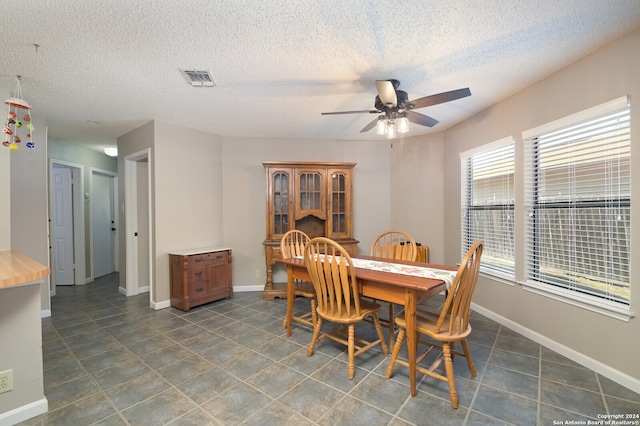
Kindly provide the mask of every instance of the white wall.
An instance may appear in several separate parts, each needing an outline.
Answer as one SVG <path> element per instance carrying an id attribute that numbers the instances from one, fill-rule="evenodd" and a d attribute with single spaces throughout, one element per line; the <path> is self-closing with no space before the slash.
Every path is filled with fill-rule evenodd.
<path id="1" fill-rule="evenodd" d="M 522 205 L 524 188 L 522 178 L 522 131 L 526 130 L 626 95 L 631 95 L 632 182 L 640 182 L 640 78 L 640 30 L 631 34 L 493 106 L 445 132 L 444 143 L 444 198 L 445 262 L 452 263 L 460 260 L 460 152 L 511 135 L 516 138 L 516 203 Z M 615 376 L 617 381 L 640 392 L 640 319 L 636 317 L 626 322 L 550 299 L 524 290 L 519 284 L 507 285 L 491 279 L 481 277 L 473 299 L 476 304 L 518 327 L 528 331 L 533 337 L 554 347 L 559 352 L 580 358 L 593 369 Z M 640 302 L 640 288 L 636 279 L 631 282 L 631 310 L 638 313 Z M 632 226 L 632 248 L 640 245 L 640 227 Z M 640 224 L 640 208 L 633 202 L 631 223 Z M 640 186 L 632 184 L 632 199 L 640 201 Z M 639 250 L 632 250 L 631 266 L 640 264 Z M 518 235 L 522 235 L 521 224 L 515 228 Z M 522 252 L 523 242 L 517 240 L 518 249 Z M 632 266 L 632 277 L 639 273 Z"/>

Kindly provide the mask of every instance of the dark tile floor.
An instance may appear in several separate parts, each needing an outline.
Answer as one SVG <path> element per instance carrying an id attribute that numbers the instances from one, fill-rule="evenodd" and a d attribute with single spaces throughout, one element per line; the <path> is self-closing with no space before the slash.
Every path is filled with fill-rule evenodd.
<path id="1" fill-rule="evenodd" d="M 639 395 L 476 313 L 470 343 L 478 374 L 472 378 L 464 361 L 456 364 L 456 382 L 461 403 L 458 409 L 451 408 L 446 384 L 419 375 L 418 396 L 410 398 L 407 370 L 398 365 L 391 380 L 383 377 L 389 360 L 376 350 L 357 358 L 355 379 L 348 380 L 345 348 L 324 338 L 311 358 L 306 355 L 311 332 L 297 324 L 290 339 L 281 328 L 287 300 L 263 301 L 261 292 L 235 293 L 233 298 L 212 303 L 185 312 L 172 308 L 156 311 L 149 308 L 149 294 L 127 298 L 118 292 L 116 273 L 85 286 L 59 287 L 52 301 L 52 316 L 43 320 L 44 383 L 49 412 L 23 423 L 27 425 L 297 425 L 508 425 L 551 425 L 557 422 L 597 419 L 599 414 L 640 413 Z M 307 300 L 297 299 L 296 308 L 307 308 Z M 360 328 L 360 333 L 372 330 Z"/>

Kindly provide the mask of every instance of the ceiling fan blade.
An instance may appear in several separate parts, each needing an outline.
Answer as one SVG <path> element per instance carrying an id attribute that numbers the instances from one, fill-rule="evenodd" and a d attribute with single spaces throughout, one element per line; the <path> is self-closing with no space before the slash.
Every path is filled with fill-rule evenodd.
<path id="1" fill-rule="evenodd" d="M 376 110 L 358 110 L 354 111 L 350 111 L 332 112 L 322 112 L 321 115 L 331 115 L 346 114 L 365 113 L 367 113 L 376 114 L 380 112 Z"/>
<path id="2" fill-rule="evenodd" d="M 432 127 L 439 123 L 439 121 L 433 118 L 416 112 L 410 111 L 406 111 L 405 113 L 408 120 L 413 123 L 429 127 Z"/>
<path id="3" fill-rule="evenodd" d="M 376 118 L 361 130 L 360 133 L 363 133 L 368 131 L 375 127 L 378 121 L 378 118 Z"/>
<path id="4" fill-rule="evenodd" d="M 376 80 L 376 86 L 378 93 L 379 98 L 384 105 L 393 108 L 397 106 L 397 97 L 394 85 L 392 81 L 386 80 Z"/>
<path id="5" fill-rule="evenodd" d="M 471 95 L 469 88 L 464 88 L 432 95 L 413 100 L 405 104 L 405 109 L 416 109 L 439 104 L 447 102 L 466 97 Z"/>

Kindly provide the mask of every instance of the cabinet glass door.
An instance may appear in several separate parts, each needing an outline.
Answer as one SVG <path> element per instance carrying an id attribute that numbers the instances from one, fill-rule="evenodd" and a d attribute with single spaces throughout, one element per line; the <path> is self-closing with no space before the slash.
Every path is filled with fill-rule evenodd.
<path id="1" fill-rule="evenodd" d="M 289 229 L 289 174 L 285 172 L 277 172 L 273 174 L 273 205 L 274 209 L 273 216 L 273 234 L 285 234 Z"/>
<path id="2" fill-rule="evenodd" d="M 321 209 L 321 185 L 320 181 L 321 175 L 318 173 L 301 173 L 299 179 L 300 184 L 299 199 L 299 210 L 316 210 Z"/>
<path id="3" fill-rule="evenodd" d="M 350 235 L 350 222 L 349 218 L 350 210 L 350 195 L 349 195 L 351 183 L 349 178 L 345 172 L 339 171 L 332 171 L 330 174 L 330 189 L 329 194 L 330 200 L 330 228 L 331 236 L 335 237 L 342 236 L 346 236 Z"/>
<path id="4" fill-rule="evenodd" d="M 312 215 L 322 220 L 326 219 L 326 196 L 325 175 L 324 171 L 299 169 L 296 172 L 296 216 L 296 220 Z"/>

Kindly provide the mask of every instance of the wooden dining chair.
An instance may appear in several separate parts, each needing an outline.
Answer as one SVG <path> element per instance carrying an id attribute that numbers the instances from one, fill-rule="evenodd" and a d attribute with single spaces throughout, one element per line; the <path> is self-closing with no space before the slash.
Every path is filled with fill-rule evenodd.
<path id="1" fill-rule="evenodd" d="M 465 255 L 448 292 L 443 306 L 439 311 L 423 308 L 416 310 L 416 330 L 420 339 L 418 345 L 426 345 L 426 351 L 418 356 L 416 370 L 424 374 L 448 383 L 452 408 L 458 408 L 458 396 L 456 390 L 454 377 L 453 356 L 458 355 L 465 357 L 472 376 L 476 377 L 476 370 L 471 355 L 467 339 L 472 330 L 469 320 L 471 300 L 475 288 L 480 267 L 480 260 L 484 244 L 480 241 L 476 241 Z M 394 346 L 386 374 L 387 379 L 391 377 L 396 363 L 409 368 L 408 362 L 397 358 L 406 334 L 406 320 L 403 313 L 396 317 L 395 322 L 400 329 L 397 340 Z M 441 352 L 428 368 L 418 365 L 434 347 Z M 445 376 L 436 371 L 444 360 Z M 461 342 L 462 352 L 457 351 L 454 346 L 455 342 Z"/>
<path id="2" fill-rule="evenodd" d="M 388 350 L 377 314 L 382 307 L 376 303 L 361 297 L 356 279 L 355 270 L 352 260 L 345 248 L 333 240 L 322 237 L 312 239 L 306 246 L 304 255 L 305 263 L 317 296 L 317 318 L 312 339 L 308 349 L 308 356 L 312 356 L 317 342 L 321 339 L 326 337 L 348 346 L 348 373 L 349 379 L 353 379 L 355 372 L 354 358 L 380 344 L 384 354 L 388 356 Z M 369 341 L 355 336 L 355 324 L 362 322 L 365 317 L 371 317 L 373 321 L 378 336 L 377 340 Z M 320 334 L 322 325 L 325 320 L 339 325 L 331 330 Z"/>
<path id="3" fill-rule="evenodd" d="M 416 261 L 418 254 L 418 249 L 415 241 L 412 236 L 405 232 L 400 230 L 388 230 L 377 236 L 371 246 L 370 251 L 370 256 L 396 260 Z M 389 310 L 388 319 L 380 318 L 381 322 L 388 327 L 389 333 L 389 346 L 393 347 L 395 331 L 394 322 L 394 307 L 393 303 L 389 303 Z"/>
<path id="4" fill-rule="evenodd" d="M 299 315 L 287 311 L 283 324 L 283 329 L 287 327 L 287 335 L 291 336 L 291 323 L 294 321 L 313 327 L 316 321 L 316 294 L 312 283 L 295 279 L 293 293 L 296 297 L 300 296 L 310 299 L 310 310 L 306 311 Z M 280 245 L 281 254 L 284 259 L 304 256 L 304 251 L 305 245 L 309 242 L 310 238 L 304 232 L 297 230 L 290 230 L 284 234 L 281 240 Z M 291 315 L 291 321 L 287 320 Z"/>

